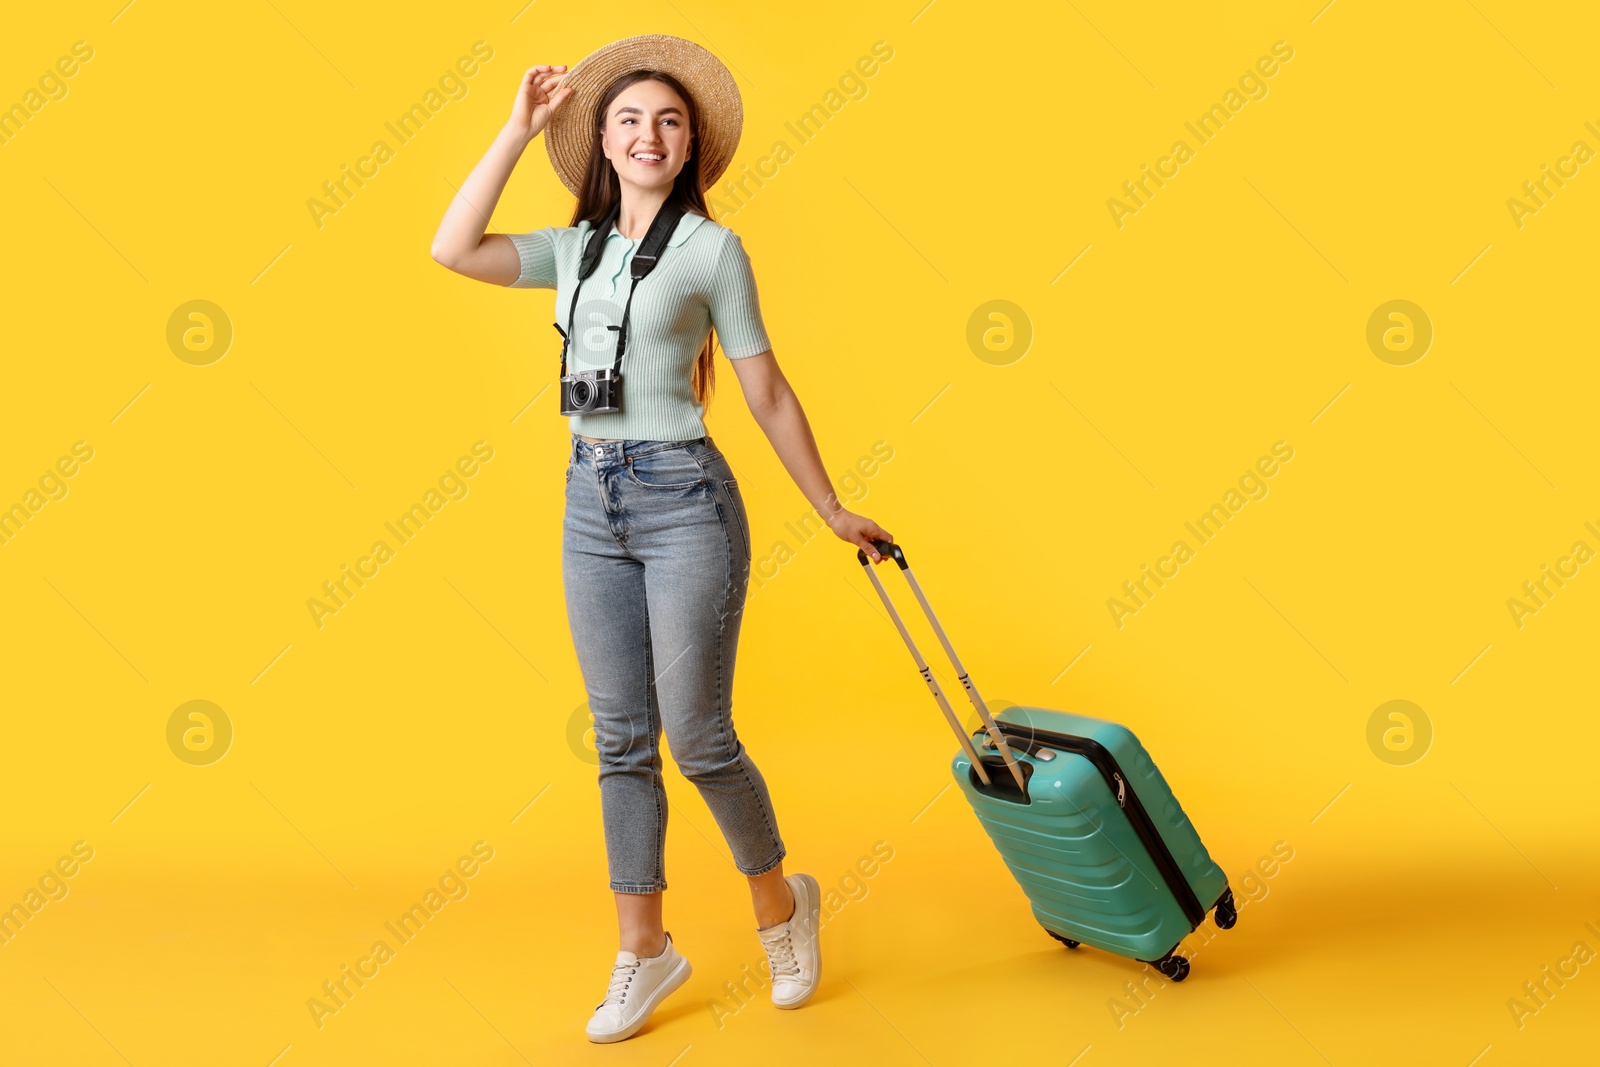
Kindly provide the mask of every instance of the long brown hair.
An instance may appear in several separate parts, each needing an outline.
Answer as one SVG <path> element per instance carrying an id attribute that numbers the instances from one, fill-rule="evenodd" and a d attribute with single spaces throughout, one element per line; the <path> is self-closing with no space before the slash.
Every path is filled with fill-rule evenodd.
<path id="1" fill-rule="evenodd" d="M 690 155 L 675 180 L 667 202 L 677 204 L 686 212 L 710 218 L 700 181 L 699 122 L 697 105 L 687 89 L 671 74 L 655 70 L 636 70 L 621 76 L 610 84 L 599 100 L 591 124 L 593 135 L 587 163 L 571 225 L 587 220 L 596 231 L 620 207 L 620 179 L 601 147 L 601 138 L 609 108 L 624 89 L 641 80 L 653 79 L 673 90 L 685 103 L 691 132 Z M 697 356 L 691 378 L 694 397 L 703 409 L 708 406 L 714 389 L 715 330 L 707 336 Z M 604 240 L 605 233 L 592 239 Z"/>

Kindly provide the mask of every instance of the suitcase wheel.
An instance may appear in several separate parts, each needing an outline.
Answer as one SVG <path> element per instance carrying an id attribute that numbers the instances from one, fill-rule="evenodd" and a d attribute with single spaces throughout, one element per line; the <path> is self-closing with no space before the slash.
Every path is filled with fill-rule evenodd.
<path id="1" fill-rule="evenodd" d="M 1213 912 L 1213 917 L 1217 927 L 1224 930 L 1231 929 L 1237 922 L 1237 913 L 1231 889 L 1228 889 L 1218 901 Z"/>
<path id="2" fill-rule="evenodd" d="M 1155 964 L 1161 973 L 1170 980 L 1174 982 L 1181 982 L 1190 974 L 1190 964 L 1187 958 L 1173 954 L 1169 954 Z"/>
<path id="3" fill-rule="evenodd" d="M 1064 944 L 1068 949 L 1075 949 L 1080 946 L 1080 942 L 1063 936 L 1047 929 L 1047 933 L 1053 938 Z"/>

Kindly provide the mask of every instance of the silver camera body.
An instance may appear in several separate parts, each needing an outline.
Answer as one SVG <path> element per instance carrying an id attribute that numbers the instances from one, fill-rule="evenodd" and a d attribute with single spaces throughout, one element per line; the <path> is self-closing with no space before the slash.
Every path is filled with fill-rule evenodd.
<path id="1" fill-rule="evenodd" d="M 622 378 L 620 373 L 611 367 L 570 373 L 560 378 L 560 415 L 568 416 L 615 413 L 621 411 Z"/>

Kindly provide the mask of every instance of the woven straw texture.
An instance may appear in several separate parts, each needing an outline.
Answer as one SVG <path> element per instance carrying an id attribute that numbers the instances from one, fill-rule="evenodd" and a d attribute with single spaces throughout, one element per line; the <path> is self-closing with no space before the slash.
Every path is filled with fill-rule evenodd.
<path id="1" fill-rule="evenodd" d="M 702 189 L 711 186 L 727 169 L 739 142 L 743 121 L 742 99 L 731 73 L 714 55 L 696 43 L 672 35 L 648 34 L 620 39 L 597 50 L 572 67 L 563 83 L 575 91 L 552 117 L 544 133 L 546 147 L 555 170 L 565 186 L 577 196 L 594 136 L 595 109 L 601 96 L 612 81 L 623 74 L 642 69 L 662 70 L 676 77 L 692 95 L 699 114 L 695 153 Z"/>

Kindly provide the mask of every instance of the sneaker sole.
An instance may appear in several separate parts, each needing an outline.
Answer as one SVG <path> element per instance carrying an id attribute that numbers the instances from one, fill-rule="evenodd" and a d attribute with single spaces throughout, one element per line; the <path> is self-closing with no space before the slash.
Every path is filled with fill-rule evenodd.
<path id="1" fill-rule="evenodd" d="M 820 986 L 821 971 L 820 934 L 820 910 L 821 906 L 820 885 L 814 877 L 807 873 L 800 876 L 808 882 L 812 897 L 813 907 L 809 909 L 808 914 L 810 920 L 809 924 L 817 943 L 817 961 L 814 978 L 811 988 L 802 996 L 794 1000 L 780 1003 L 774 1000 L 775 1007 L 786 1010 L 801 1007 L 813 997 Z"/>
<path id="2" fill-rule="evenodd" d="M 645 1025 L 660 1001 L 680 987 L 688 980 L 692 972 L 688 959 L 684 957 L 669 975 L 651 994 L 646 1000 L 639 1017 L 630 1025 L 620 1030 L 598 1035 L 586 1030 L 589 1041 L 597 1043 L 610 1043 L 627 1039 L 632 1036 Z"/>

